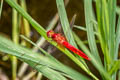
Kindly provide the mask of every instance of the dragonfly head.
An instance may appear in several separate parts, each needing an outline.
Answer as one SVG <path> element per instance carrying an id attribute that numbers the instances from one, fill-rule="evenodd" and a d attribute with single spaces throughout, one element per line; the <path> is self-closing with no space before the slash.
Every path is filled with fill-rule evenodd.
<path id="1" fill-rule="evenodd" d="M 50 39 L 54 33 L 54 31 L 53 30 L 49 30 L 47 33 L 47 35 Z"/>

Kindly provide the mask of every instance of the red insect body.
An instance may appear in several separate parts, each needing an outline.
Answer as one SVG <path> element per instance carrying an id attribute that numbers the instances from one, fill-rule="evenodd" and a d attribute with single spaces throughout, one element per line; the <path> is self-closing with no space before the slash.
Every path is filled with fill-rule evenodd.
<path id="1" fill-rule="evenodd" d="M 83 52 L 78 49 L 74 47 L 70 44 L 67 42 L 63 42 L 63 45 L 71 51 L 86 59 L 89 60 L 91 59 L 89 58 L 88 57 L 88 56 L 83 53 Z"/>
<path id="2" fill-rule="evenodd" d="M 55 31 L 50 30 L 47 32 L 47 36 L 51 38 L 58 43 L 58 44 L 63 46 L 67 48 L 71 51 L 86 59 L 89 60 L 90 60 L 90 57 L 89 59 L 87 55 L 86 55 L 81 51 L 70 44 L 69 44 L 65 38 L 65 37 L 60 34 L 56 33 L 53 32 Z"/>

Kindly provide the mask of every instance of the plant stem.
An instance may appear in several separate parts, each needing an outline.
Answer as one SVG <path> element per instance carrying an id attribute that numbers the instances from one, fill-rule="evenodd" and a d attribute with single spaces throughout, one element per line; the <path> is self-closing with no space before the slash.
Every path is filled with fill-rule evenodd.
<path id="1" fill-rule="evenodd" d="M 12 14 L 12 38 L 14 43 L 17 44 L 19 43 L 18 30 L 18 25 L 17 22 L 18 24 L 17 19 L 18 19 L 17 16 L 17 12 L 13 7 Z M 14 56 L 12 56 L 11 60 L 12 58 L 12 79 L 15 80 L 16 80 L 16 76 L 17 66 L 17 58 Z M 17 2 L 17 0 L 14 1 Z"/>

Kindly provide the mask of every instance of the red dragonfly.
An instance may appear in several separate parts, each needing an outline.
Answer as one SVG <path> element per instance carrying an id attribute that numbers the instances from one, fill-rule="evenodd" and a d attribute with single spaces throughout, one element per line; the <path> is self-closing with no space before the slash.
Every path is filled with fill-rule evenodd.
<path id="1" fill-rule="evenodd" d="M 47 35 L 50 39 L 51 37 L 53 41 L 54 40 L 56 43 L 57 41 L 57 44 L 65 47 L 76 54 L 82 57 L 83 58 L 87 59 L 85 60 L 90 60 L 90 58 L 81 51 L 70 44 L 68 43 L 65 37 L 58 33 L 56 33 L 52 30 L 49 30 L 47 33 Z"/>

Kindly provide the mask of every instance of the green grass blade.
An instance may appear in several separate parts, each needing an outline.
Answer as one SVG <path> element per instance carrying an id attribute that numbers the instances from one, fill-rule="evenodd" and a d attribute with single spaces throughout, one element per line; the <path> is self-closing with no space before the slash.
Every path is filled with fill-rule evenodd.
<path id="1" fill-rule="evenodd" d="M 109 67 L 111 60 L 108 47 L 109 41 L 108 42 L 109 38 L 108 39 L 109 31 L 109 23 L 108 8 L 106 7 L 107 5 L 105 0 L 100 1 L 102 0 L 96 0 L 96 8 L 97 12 L 98 26 L 98 37 L 100 41 L 100 43 L 104 56 L 104 61 L 105 69 L 108 70 L 110 66 Z"/>
<path id="2" fill-rule="evenodd" d="M 113 51 L 115 51 L 114 55 L 114 59 L 117 60 L 118 59 L 118 55 L 119 51 L 118 53 L 119 49 L 120 39 L 120 34 L 119 36 L 120 32 L 120 12 L 119 15 L 118 19 L 116 32 L 115 37 L 115 50 Z M 113 74 L 115 75 L 111 75 L 114 76 L 114 80 L 116 78 L 116 74 L 118 73 Z M 111 65 L 114 66 L 114 65 L 115 64 Z M 117 71 L 116 70 L 116 72 L 117 72 Z M 119 71 L 118 72 L 119 74 Z"/>
<path id="3" fill-rule="evenodd" d="M 75 33 L 74 32 L 74 36 L 77 43 L 80 47 L 87 55 L 91 55 L 89 50 L 85 45 Z"/>
<path id="4" fill-rule="evenodd" d="M 84 44 L 78 37 L 74 32 L 74 36 L 77 43 L 80 47 L 88 56 L 93 56 L 91 55 L 89 50 Z M 89 75 L 91 75 L 95 80 L 99 80 L 98 79 L 94 74 L 90 73 Z M 90 57 L 92 58 L 94 57 Z"/>
<path id="5" fill-rule="evenodd" d="M 86 25 L 88 40 L 91 52 L 96 58 L 101 65 L 102 65 L 101 61 L 97 48 L 94 34 L 93 28 L 93 24 L 89 22 L 92 22 L 90 21 L 94 19 L 92 12 L 93 14 L 92 10 L 93 12 L 92 7 L 92 0 L 84 0 L 85 16 Z"/>
<path id="6" fill-rule="evenodd" d="M 87 31 L 85 27 L 81 26 L 74 25 L 74 28 L 81 29 L 79 30 Z"/>
<path id="7" fill-rule="evenodd" d="M 77 36 L 78 35 L 74 34 L 75 38 L 76 39 L 78 44 L 81 48 L 82 50 L 83 48 L 83 50 L 91 59 L 92 64 L 98 69 L 100 73 L 106 77 L 106 79 L 107 79 L 111 80 L 109 74 L 104 70 L 103 66 L 100 65 L 98 61 L 97 63 L 97 61 L 94 57 L 90 52 L 86 46 L 84 44 Z M 96 77 L 96 79 L 97 79 L 97 78 Z"/>
<path id="8" fill-rule="evenodd" d="M 35 67 L 37 64 L 37 66 L 42 65 L 55 70 L 62 72 L 72 77 L 72 79 L 78 80 L 80 79 L 84 80 L 82 79 L 87 80 L 89 79 L 79 73 L 70 68 L 65 66 L 61 64 L 59 64 L 52 60 L 48 57 L 46 57 L 42 55 L 38 55 L 38 54 L 33 52 L 30 50 L 14 44 L 10 41 L 9 41 L 2 37 L 0 37 L 0 41 L 1 39 L 0 44 L 0 51 L 2 51 L 15 56 L 24 61 L 28 61 L 36 64 L 36 65 L 32 65 Z M 39 69 L 41 69 L 40 67 Z"/>
<path id="9" fill-rule="evenodd" d="M 116 13 L 119 14 L 120 13 L 120 9 L 119 6 L 116 6 Z M 101 0 L 93 0 L 94 2 L 98 1 L 99 2 Z M 110 0 L 110 1 L 111 1 L 112 0 Z M 99 8 L 100 8 L 100 7 L 99 6 Z"/>
<path id="10" fill-rule="evenodd" d="M 110 77 L 108 73 L 107 75 L 107 73 L 104 69 L 100 58 L 98 52 L 97 47 L 95 43 L 95 38 L 93 32 L 94 34 L 93 28 L 93 24 L 90 23 L 92 19 L 94 19 L 93 14 L 92 10 L 93 12 L 92 5 L 92 1 L 90 0 L 84 0 L 84 4 L 85 8 L 84 6 L 85 10 L 85 17 L 86 25 L 87 33 L 88 37 L 89 45 L 92 55 L 94 55 L 94 57 L 93 59 L 91 55 L 90 57 L 92 62 L 94 66 L 98 69 L 102 76 L 105 76 L 103 77 L 110 80 Z M 105 72 L 105 74 L 102 73 Z M 96 64 L 97 62 L 97 66 Z"/>
<path id="11" fill-rule="evenodd" d="M 119 49 L 120 39 L 120 34 L 119 36 L 120 32 L 120 12 L 119 15 L 118 19 L 116 32 L 115 37 L 115 48 L 114 52 L 115 50 L 114 56 L 114 60 L 117 60 L 118 59 L 118 55 L 119 51 L 118 53 Z M 116 74 L 118 73 L 113 74 L 115 75 L 111 75 L 114 76 L 114 80 L 116 78 Z M 114 65 L 115 64 L 111 65 L 114 66 Z"/>
<path id="12" fill-rule="evenodd" d="M 48 67 L 43 65 L 36 65 L 38 62 L 37 63 L 34 61 L 32 62 L 32 60 L 31 59 L 34 59 L 35 60 L 35 58 L 33 58 L 31 57 L 29 58 L 29 56 L 27 56 L 22 58 L 20 56 L 17 56 L 19 60 L 19 59 L 27 63 L 32 67 L 35 68 L 37 71 L 42 72 L 45 76 L 48 77 L 49 79 L 53 79 L 54 80 L 55 79 L 55 80 L 61 80 L 61 79 L 66 80 L 62 75 L 60 75 L 60 73 L 58 74 L 59 73 L 53 70 L 53 69 L 51 69 Z M 4 48 L 4 50 L 7 50 L 7 51 L 3 51 L 3 52 L 7 52 L 7 53 L 10 52 L 10 53 L 16 53 L 19 54 L 19 52 L 18 53 L 17 52 L 15 52 L 8 49 L 8 50 L 6 49 L 6 47 L 3 47 Z M 3 50 L 1 50 L 2 49 L 0 45 L 0 49 L 1 51 Z M 53 78 L 53 76 L 56 76 Z M 38 66 L 40 67 L 38 68 Z M 7 52 L 7 51 L 9 51 Z M 51 73 L 53 73 L 51 74 Z M 14 55 L 15 56 L 15 55 Z M 25 55 L 24 55 L 25 56 Z M 37 60 L 37 59 L 36 59 Z M 47 71 L 46 71 L 47 70 Z M 58 78 L 59 78 L 59 79 Z"/>
<path id="13" fill-rule="evenodd" d="M 109 32 L 111 34 L 109 35 L 109 53 L 110 53 L 110 56 L 112 60 L 113 61 L 113 59 L 115 59 L 115 53 L 116 51 L 115 51 L 116 49 L 115 49 L 116 44 L 115 43 L 116 43 L 116 40 L 115 40 L 115 28 L 116 28 L 116 6 L 118 6 L 116 5 L 117 3 L 116 0 L 110 0 L 110 1 L 108 1 L 108 8 L 109 8 L 109 19 L 110 19 L 110 26 L 109 27 L 110 27 Z M 112 78 L 113 78 L 113 80 L 115 80 L 116 79 L 116 74 L 118 74 L 116 72 L 114 74 L 112 74 L 112 71 L 113 69 L 112 70 L 110 69 L 111 72 L 109 73 L 112 74 Z M 112 7 L 111 5 L 113 5 Z M 113 62 L 112 63 L 113 63 Z M 113 65 L 112 65 L 113 66 Z"/>
<path id="14" fill-rule="evenodd" d="M 18 19 L 18 15 L 17 11 L 13 8 L 12 9 L 12 39 L 15 44 L 19 44 L 19 32 Z M 16 80 L 16 79 L 17 73 L 16 75 L 17 71 L 17 58 L 15 56 L 11 56 L 12 66 L 12 79 L 15 80 Z M 14 1 L 17 2 L 17 0 Z"/>
<path id="15" fill-rule="evenodd" d="M 114 59 L 117 60 L 118 56 L 118 52 L 120 41 L 120 12 L 119 14 L 119 18 L 118 19 L 116 32 L 115 39 L 116 40 L 115 43 L 115 50 Z"/>
<path id="16" fill-rule="evenodd" d="M 109 20 L 108 7 L 107 8 L 108 5 L 106 0 L 102 0 L 101 4 L 103 4 L 102 7 L 102 22 L 103 28 L 105 35 L 105 40 L 107 44 L 109 42 Z M 107 46 L 108 46 L 109 45 L 107 45 Z"/>
<path id="17" fill-rule="evenodd" d="M 74 25 L 74 28 L 81 29 L 79 30 L 87 31 L 86 28 L 85 28 L 81 26 Z M 97 32 L 94 31 L 94 34 L 98 35 Z"/>
<path id="18" fill-rule="evenodd" d="M 114 62 L 113 65 L 110 70 L 109 73 L 111 75 L 117 72 L 120 68 L 120 60 L 118 60 Z"/>
<path id="19" fill-rule="evenodd" d="M 110 22 L 109 20 L 110 27 L 109 25 L 110 28 L 109 29 L 109 50 L 111 58 L 114 59 L 115 45 L 115 29 L 116 15 L 116 0 L 109 0 L 108 2 L 109 14 L 109 18 Z M 111 5 L 112 5 L 112 6 L 111 7 Z"/>
<path id="20" fill-rule="evenodd" d="M 76 47 L 77 47 L 77 46 L 74 40 L 71 29 L 70 28 L 70 27 L 67 16 L 65 9 L 63 0 L 56 0 L 56 4 L 57 4 L 58 11 L 60 18 L 61 24 L 65 35 L 69 43 Z M 69 33 L 69 34 L 68 35 L 68 33 Z"/>
<path id="21" fill-rule="evenodd" d="M 101 1 L 100 0 L 96 0 L 96 9 L 97 13 L 98 27 L 98 32 L 100 43 L 103 53 L 105 53 L 104 47 L 106 45 L 104 44 L 105 42 L 104 34 L 105 34 L 103 30 L 102 21 L 102 14 L 101 5 Z M 103 35 L 102 36 L 102 34 L 103 34 Z"/>
<path id="22" fill-rule="evenodd" d="M 64 77 L 58 72 L 48 67 L 43 65 L 39 65 L 35 66 L 36 64 L 36 63 L 25 60 L 27 61 L 24 62 L 28 63 L 28 64 L 39 72 L 40 72 L 49 79 L 52 80 L 62 80 L 60 79 L 64 80 L 68 80 Z"/>

